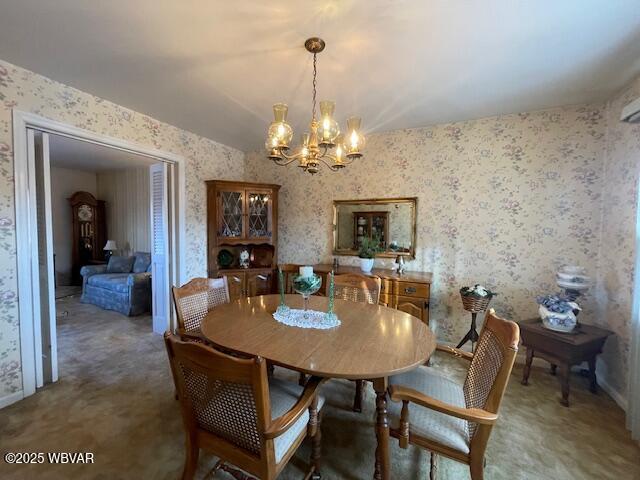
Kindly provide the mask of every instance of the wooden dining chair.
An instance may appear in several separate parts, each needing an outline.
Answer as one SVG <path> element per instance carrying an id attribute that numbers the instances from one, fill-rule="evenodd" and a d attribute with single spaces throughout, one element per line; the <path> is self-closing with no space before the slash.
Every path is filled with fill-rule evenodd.
<path id="1" fill-rule="evenodd" d="M 381 277 L 358 274 L 341 274 L 334 277 L 334 298 L 369 304 L 378 304 L 381 290 Z"/>
<path id="2" fill-rule="evenodd" d="M 178 324 L 177 332 L 182 338 L 200 342 L 205 341 L 201 334 L 201 323 L 208 312 L 215 307 L 230 301 L 227 279 L 224 275 L 220 278 L 194 278 L 181 287 L 172 287 L 172 291 Z"/>
<path id="3" fill-rule="evenodd" d="M 219 458 L 210 475 L 219 470 L 225 471 L 237 479 L 249 480 L 254 477 L 264 480 L 275 479 L 307 436 L 312 438 L 311 463 L 306 479 L 320 479 L 320 411 L 325 400 L 317 393 L 324 380 L 312 376 L 304 387 L 283 380 L 268 378 L 266 363 L 261 357 L 241 358 L 229 356 L 204 344 L 180 340 L 178 336 L 167 332 L 164 336 L 172 373 L 178 393 L 186 436 L 186 456 L 182 480 L 192 479 L 196 473 L 200 448 Z"/>
<path id="4" fill-rule="evenodd" d="M 282 264 L 277 267 L 282 270 L 284 279 L 284 289 L 286 294 L 291 294 L 295 293 L 293 286 L 293 276 L 299 273 L 299 269 L 302 265 L 294 264 Z M 279 284 L 278 286 L 278 292 L 279 290 Z"/>
<path id="5" fill-rule="evenodd" d="M 407 448 L 410 443 L 431 451 L 430 479 L 435 479 L 438 454 L 469 465 L 472 480 L 482 480 L 486 448 L 492 429 L 498 418 L 498 411 L 515 361 L 519 340 L 519 328 L 516 323 L 499 318 L 492 308 L 487 314 L 474 354 L 449 347 L 437 346 L 438 350 L 449 353 L 470 362 L 465 382 L 461 385 L 445 377 L 433 372 L 433 368 L 424 367 L 389 378 L 391 402 L 388 407 L 392 436 L 398 438 L 400 447 Z"/>
<path id="6" fill-rule="evenodd" d="M 370 276 L 359 274 L 343 274 L 334 276 L 334 298 L 344 300 L 369 304 L 378 304 L 381 290 L 381 279 L 376 276 Z M 358 412 L 362 412 L 362 405 L 364 384 L 364 380 L 356 380 L 356 389 L 353 406 L 353 411 Z"/>

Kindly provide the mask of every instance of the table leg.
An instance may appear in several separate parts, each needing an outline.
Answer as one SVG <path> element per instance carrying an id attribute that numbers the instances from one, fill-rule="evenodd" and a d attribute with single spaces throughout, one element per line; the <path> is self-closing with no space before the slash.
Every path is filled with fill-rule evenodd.
<path id="1" fill-rule="evenodd" d="M 596 374 L 596 357 L 594 356 L 588 360 L 589 371 L 590 383 L 590 391 L 595 394 L 598 392 L 598 388 Z"/>
<path id="2" fill-rule="evenodd" d="M 561 388 L 562 395 L 562 399 L 560 403 L 564 406 L 569 407 L 569 402 L 568 400 L 570 388 L 569 385 L 570 369 L 570 365 L 566 364 L 562 364 L 560 367 L 560 377 L 559 377 Z"/>
<path id="3" fill-rule="evenodd" d="M 389 426 L 387 414 L 387 398 L 388 378 L 377 378 L 373 383 L 376 394 L 376 405 L 377 413 L 376 432 L 377 442 L 374 480 L 390 480 L 389 439 Z"/>
<path id="4" fill-rule="evenodd" d="M 534 354 L 533 348 L 527 346 L 526 356 L 526 360 L 525 365 L 523 371 L 523 376 L 521 384 L 525 386 L 529 384 L 528 381 L 531 369 L 532 362 Z"/>

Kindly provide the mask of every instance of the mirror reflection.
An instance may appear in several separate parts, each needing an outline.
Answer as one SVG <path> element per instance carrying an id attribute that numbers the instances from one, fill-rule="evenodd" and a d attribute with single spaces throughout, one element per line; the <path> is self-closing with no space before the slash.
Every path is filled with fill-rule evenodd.
<path id="1" fill-rule="evenodd" d="M 342 201 L 334 201 L 334 254 L 351 255 L 356 255 L 364 239 L 374 239 L 379 242 L 382 252 L 379 256 L 396 256 L 400 254 L 414 257 L 415 247 L 415 224 L 416 202 L 415 198 L 405 199 L 381 199 Z"/>

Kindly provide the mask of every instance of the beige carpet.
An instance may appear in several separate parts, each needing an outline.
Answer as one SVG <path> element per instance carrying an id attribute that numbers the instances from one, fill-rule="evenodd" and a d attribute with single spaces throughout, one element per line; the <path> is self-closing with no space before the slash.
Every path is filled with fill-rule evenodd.
<path id="1" fill-rule="evenodd" d="M 129 318 L 91 306 L 79 304 L 77 297 L 67 297 L 58 303 L 69 315 L 59 319 L 59 337 L 60 381 L 25 400 L 0 411 L 0 452 L 94 452 L 94 465 L 8 465 L 0 461 L 0 479 L 175 479 L 180 477 L 183 458 L 183 434 L 162 338 L 151 333 L 151 322 L 148 316 Z M 501 419 L 493 434 L 488 451 L 486 473 L 487 479 L 640 479 L 640 449 L 625 429 L 623 413 L 607 395 L 588 393 L 586 380 L 577 375 L 572 380 L 571 409 L 563 408 L 558 404 L 559 390 L 556 379 L 541 369 L 533 370 L 529 388 L 519 385 L 520 367 L 514 373 L 503 404 Z M 344 381 L 331 381 L 323 390 L 327 398 L 323 427 L 323 479 L 372 479 L 375 440 L 373 430 L 373 394 L 369 390 L 364 413 L 357 414 L 350 411 L 354 384 Z M 392 440 L 392 479 L 427 479 L 428 454 L 415 448 L 403 450 Z M 469 478 L 467 467 L 442 459 L 438 478 L 445 480 L 464 480 Z M 307 464 L 309 449 L 306 443 L 280 478 L 300 479 Z M 462 379 L 462 365 L 438 355 L 432 367 Z M 201 460 L 200 479 L 215 460 L 205 455 Z M 278 369 L 276 375 L 287 375 L 285 371 Z M 216 479 L 231 478 L 222 473 Z"/>

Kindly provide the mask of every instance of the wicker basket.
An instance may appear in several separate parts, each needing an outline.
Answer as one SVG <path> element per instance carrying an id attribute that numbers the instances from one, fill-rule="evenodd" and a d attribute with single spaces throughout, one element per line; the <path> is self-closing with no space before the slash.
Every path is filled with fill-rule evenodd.
<path id="1" fill-rule="evenodd" d="M 491 296 L 481 298 L 473 296 L 469 296 L 461 295 L 461 297 L 464 309 L 473 313 L 481 312 L 486 310 L 491 300 Z"/>

